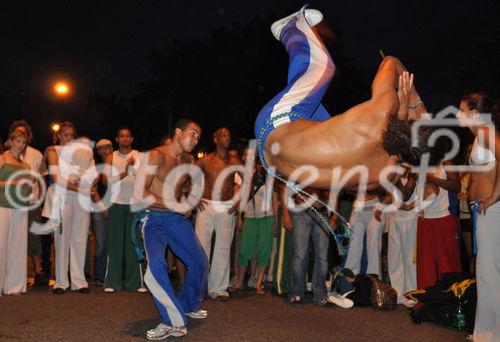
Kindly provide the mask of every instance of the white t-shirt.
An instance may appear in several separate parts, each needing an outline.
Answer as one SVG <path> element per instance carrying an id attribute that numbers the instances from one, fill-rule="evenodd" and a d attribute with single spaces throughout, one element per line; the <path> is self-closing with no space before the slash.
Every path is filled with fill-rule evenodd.
<path id="1" fill-rule="evenodd" d="M 425 205 L 424 208 L 424 218 L 441 218 L 450 215 L 449 208 L 449 202 L 448 191 L 440 187 L 437 195 L 424 200 Z M 439 164 L 431 173 L 436 177 L 442 179 L 447 179 L 447 176 L 442 164 Z"/>
<path id="2" fill-rule="evenodd" d="M 260 218 L 274 215 L 272 207 L 273 183 L 273 178 L 267 176 L 266 183 L 261 186 L 257 191 L 253 197 L 249 200 L 247 204 L 246 209 L 244 216 L 248 218 Z M 249 194 L 251 195 L 253 191 Z"/>
<path id="3" fill-rule="evenodd" d="M 136 171 L 139 169 L 140 155 L 137 150 L 132 150 L 127 154 L 123 154 L 118 151 L 114 151 L 112 157 L 112 164 L 111 175 L 112 177 L 117 176 L 124 172 L 127 165 L 127 161 L 131 158 L 134 158 L 134 164 L 129 168 L 129 172 L 127 176 L 119 181 L 111 184 L 111 202 L 118 204 L 134 204 L 135 202 L 132 197 Z"/>

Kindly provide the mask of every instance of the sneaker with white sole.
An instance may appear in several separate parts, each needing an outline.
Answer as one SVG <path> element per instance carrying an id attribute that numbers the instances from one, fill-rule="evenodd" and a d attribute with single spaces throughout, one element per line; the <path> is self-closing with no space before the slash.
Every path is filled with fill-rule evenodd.
<path id="1" fill-rule="evenodd" d="M 141 293 L 146 293 L 148 292 L 147 288 L 143 287 L 141 287 L 137 289 L 136 292 Z"/>
<path id="2" fill-rule="evenodd" d="M 187 335 L 187 329 L 185 326 L 175 327 L 170 326 L 163 323 L 161 323 L 154 329 L 148 330 L 146 336 L 147 340 L 160 340 L 165 339 L 171 336 L 174 337 L 179 337 Z"/>
<path id="3" fill-rule="evenodd" d="M 335 292 L 331 292 L 329 296 L 328 297 L 328 301 L 340 307 L 345 308 L 351 308 L 354 306 L 354 302 L 346 296 L 351 292 L 341 295 Z"/>
<path id="4" fill-rule="evenodd" d="M 271 30 L 274 36 L 278 40 L 280 40 L 281 33 L 283 29 L 288 23 L 291 20 L 299 15 L 300 15 L 301 11 L 304 11 L 306 20 L 311 27 L 315 26 L 323 20 L 323 16 L 321 12 L 317 10 L 311 9 L 302 9 L 288 16 L 278 20 L 274 22 L 271 26 Z"/>
<path id="5" fill-rule="evenodd" d="M 112 293 L 116 291 L 112 288 L 107 287 L 109 288 L 104 288 L 104 292 L 107 293 Z"/>
<path id="6" fill-rule="evenodd" d="M 208 317 L 208 311 L 206 310 L 201 309 L 199 310 L 194 312 L 190 312 L 186 313 L 186 317 L 187 316 L 194 319 L 204 319 Z"/>

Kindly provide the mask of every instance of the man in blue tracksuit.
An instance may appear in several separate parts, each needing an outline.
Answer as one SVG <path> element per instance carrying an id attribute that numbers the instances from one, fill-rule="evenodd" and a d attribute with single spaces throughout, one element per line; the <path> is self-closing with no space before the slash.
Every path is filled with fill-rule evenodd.
<path id="1" fill-rule="evenodd" d="M 205 294 L 207 283 L 208 265 L 205 254 L 195 236 L 192 225 L 188 218 L 190 212 L 179 206 L 177 202 L 181 195 L 182 183 L 186 183 L 187 177 L 179 177 L 179 182 L 173 183 L 170 177 L 175 177 L 178 167 L 189 162 L 188 154 L 197 145 L 201 132 L 200 126 L 192 120 L 180 119 L 174 127 L 171 142 L 165 145 L 155 148 L 148 153 L 147 162 L 138 172 L 139 181 L 135 184 L 134 195 L 142 204 L 147 203 L 148 208 L 142 214 L 144 244 L 148 265 L 144 280 L 162 317 L 162 322 L 154 329 L 148 331 L 146 338 L 153 340 L 160 340 L 170 336 L 179 337 L 187 334 L 187 321 L 186 316 L 193 318 L 207 318 L 207 311 L 199 309 Z M 188 271 L 182 288 L 176 297 L 169 279 L 165 253 L 167 246 L 186 264 Z"/>

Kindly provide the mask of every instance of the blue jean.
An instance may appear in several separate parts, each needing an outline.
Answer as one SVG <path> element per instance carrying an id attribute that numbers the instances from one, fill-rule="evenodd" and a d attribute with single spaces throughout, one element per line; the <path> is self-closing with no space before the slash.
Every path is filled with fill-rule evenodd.
<path id="1" fill-rule="evenodd" d="M 329 236 L 325 229 L 320 224 L 314 213 L 308 210 L 298 213 L 291 213 L 293 225 L 293 240 L 294 242 L 293 251 L 291 282 L 291 295 L 296 296 L 303 297 L 305 289 L 306 257 L 309 250 L 309 240 L 312 240 L 312 245 L 314 257 L 314 264 L 312 280 L 313 302 L 318 303 L 327 296 L 327 292 L 325 284 L 328 268 L 328 262 L 327 258 L 329 243 Z"/>
<path id="2" fill-rule="evenodd" d="M 107 250 L 108 230 L 108 219 L 101 213 L 92 213 L 92 221 L 95 238 L 94 268 L 93 273 L 95 280 L 100 280 L 98 281 L 104 282 L 106 272 L 108 252 Z"/>

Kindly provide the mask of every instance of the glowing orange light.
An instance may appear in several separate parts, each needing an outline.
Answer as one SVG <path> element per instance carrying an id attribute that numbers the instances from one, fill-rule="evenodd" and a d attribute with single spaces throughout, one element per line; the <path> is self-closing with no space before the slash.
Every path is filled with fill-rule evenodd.
<path id="1" fill-rule="evenodd" d="M 69 92 L 69 86 L 67 83 L 63 82 L 59 82 L 54 85 L 54 90 L 56 94 L 63 96 L 67 95 Z"/>
<path id="2" fill-rule="evenodd" d="M 57 123 L 53 123 L 51 126 L 51 130 L 55 133 L 57 133 L 59 131 L 60 127 L 61 126 Z"/>
<path id="3" fill-rule="evenodd" d="M 204 153 L 202 152 L 198 152 L 197 156 L 199 160 L 200 159 L 204 156 Z"/>

